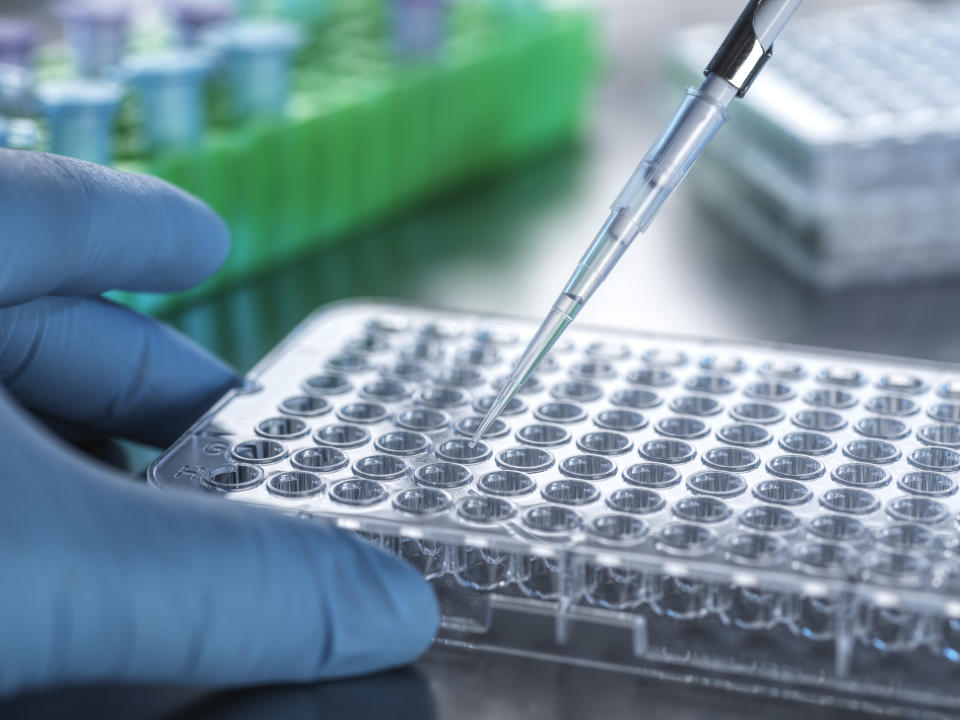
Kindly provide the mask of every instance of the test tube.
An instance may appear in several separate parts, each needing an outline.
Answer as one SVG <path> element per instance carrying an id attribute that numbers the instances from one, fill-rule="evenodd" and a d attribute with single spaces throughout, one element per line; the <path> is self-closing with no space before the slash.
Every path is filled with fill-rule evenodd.
<path id="1" fill-rule="evenodd" d="M 199 43 L 204 33 L 230 20 L 234 14 L 233 4 L 227 0 L 169 0 L 168 11 L 176 26 L 178 39 L 181 45 L 185 47 L 193 47 Z"/>
<path id="2" fill-rule="evenodd" d="M 243 120 L 255 116 L 268 117 L 282 116 L 290 93 L 292 56 L 303 43 L 303 34 L 296 24 L 275 20 L 249 20 L 224 29 L 213 36 L 212 42 L 221 51 L 233 115 Z"/>
<path id="3" fill-rule="evenodd" d="M 72 48 L 78 73 L 87 77 L 101 77 L 107 69 L 117 65 L 125 53 L 130 23 L 130 15 L 128 6 L 115 0 L 73 0 L 61 9 L 67 39 Z"/>
<path id="4" fill-rule="evenodd" d="M 204 94 L 204 81 L 213 65 L 210 54 L 196 50 L 182 49 L 175 51 L 163 51 L 131 57 L 124 62 L 123 69 L 140 103 L 146 144 L 149 151 L 172 147 L 193 147 L 199 144 L 205 127 Z"/>
<path id="5" fill-rule="evenodd" d="M 429 58 L 436 55 L 445 41 L 449 0 L 390 0 L 390 16 L 394 48 L 398 56 L 404 59 Z"/>
<path id="6" fill-rule="evenodd" d="M 122 95 L 122 90 L 119 84 L 83 79 L 44 82 L 38 89 L 37 97 L 49 127 L 49 150 L 54 153 L 103 164 L 109 163 L 112 157 L 112 136 L 113 124 Z"/>
<path id="7" fill-rule="evenodd" d="M 33 54 L 37 43 L 36 27 L 28 21 L 17 18 L 0 17 L 0 63 L 14 65 L 23 68 L 29 68 L 32 63 Z"/>

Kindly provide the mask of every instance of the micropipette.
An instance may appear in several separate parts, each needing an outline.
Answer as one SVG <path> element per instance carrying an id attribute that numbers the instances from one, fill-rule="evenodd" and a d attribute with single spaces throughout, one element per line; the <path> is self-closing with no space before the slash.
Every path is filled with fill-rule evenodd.
<path id="1" fill-rule="evenodd" d="M 602 283 L 638 234 L 646 230 L 663 204 L 680 183 L 708 143 L 729 117 L 727 107 L 734 98 L 743 96 L 771 55 L 774 41 L 800 4 L 802 0 L 750 0 L 705 70 L 706 80 L 699 88 L 689 88 L 683 102 L 637 168 L 611 207 L 611 213 L 579 263 L 473 436 L 473 442 L 479 441 Z"/>

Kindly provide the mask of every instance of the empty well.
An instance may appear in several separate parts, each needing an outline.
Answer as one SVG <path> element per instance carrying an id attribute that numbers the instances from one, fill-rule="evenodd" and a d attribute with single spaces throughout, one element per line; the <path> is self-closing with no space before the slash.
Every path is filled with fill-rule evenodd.
<path id="1" fill-rule="evenodd" d="M 459 407 L 467 404 L 468 400 L 467 394 L 462 390 L 458 388 L 440 387 L 434 387 L 422 390 L 418 397 L 417 402 L 426 406 L 439 409 L 449 409 Z"/>
<path id="2" fill-rule="evenodd" d="M 521 397 L 513 397 L 502 410 L 500 416 L 510 416 L 522 414 L 527 411 L 527 406 Z M 497 400 L 497 395 L 492 394 L 480 397 L 474 400 L 472 406 L 475 411 L 485 415 Z"/>
<path id="3" fill-rule="evenodd" d="M 744 387 L 744 394 L 748 397 L 763 400 L 777 402 L 783 402 L 792 398 L 795 394 L 793 389 L 788 383 L 776 381 L 755 381 Z"/>
<path id="4" fill-rule="evenodd" d="M 818 456 L 831 453 L 836 447 L 835 441 L 830 437 L 822 433 L 809 431 L 792 432 L 782 436 L 779 444 L 782 449 L 790 453 Z"/>
<path id="5" fill-rule="evenodd" d="M 629 388 L 615 391 L 610 395 L 610 402 L 614 405 L 622 406 L 637 409 L 651 409 L 659 406 L 662 402 L 662 398 L 655 392 L 651 390 L 636 388 Z"/>
<path id="6" fill-rule="evenodd" d="M 426 464 L 418 467 L 414 474 L 414 480 L 418 485 L 442 489 L 453 489 L 466 486 L 472 481 L 473 475 L 466 467 L 454 463 L 444 462 Z"/>
<path id="7" fill-rule="evenodd" d="M 644 538 L 650 530 L 646 522 L 637 517 L 615 514 L 607 514 L 595 518 L 588 526 L 590 533 L 603 541 L 621 543 L 628 543 L 638 542 Z"/>
<path id="8" fill-rule="evenodd" d="M 597 455 L 586 454 L 567 457 L 560 464 L 559 469 L 561 474 L 571 478 L 595 481 L 607 479 L 614 476 L 617 471 L 617 465 L 609 458 Z"/>
<path id="9" fill-rule="evenodd" d="M 761 424 L 775 424 L 783 419 L 784 414 L 781 409 L 767 403 L 752 402 L 738 404 L 731 408 L 730 413 L 731 417 L 742 422 Z"/>
<path id="10" fill-rule="evenodd" d="M 821 477 L 824 473 L 825 469 L 821 462 L 809 456 L 797 455 L 780 455 L 769 460 L 766 466 L 768 471 L 775 476 L 807 481 Z"/>
<path id="11" fill-rule="evenodd" d="M 865 463 L 845 463 L 834 468 L 831 474 L 832 481 L 843 485 L 868 489 L 875 489 L 884 487 L 891 482 L 891 475 L 884 468 Z"/>
<path id="12" fill-rule="evenodd" d="M 398 402 L 412 396 L 412 391 L 410 387 L 404 383 L 397 380 L 384 379 L 365 384 L 361 389 L 360 395 L 368 399 L 388 403 Z"/>
<path id="13" fill-rule="evenodd" d="M 604 360 L 594 359 L 575 363 L 571 365 L 569 370 L 571 377 L 578 379 L 589 380 L 607 380 L 616 377 L 616 370 L 611 362 Z"/>
<path id="14" fill-rule="evenodd" d="M 631 466 L 624 471 L 623 478 L 625 482 L 642 487 L 659 489 L 672 487 L 680 483 L 681 474 L 674 468 L 668 465 L 653 463 L 639 463 Z"/>
<path id="15" fill-rule="evenodd" d="M 928 444 L 937 445 L 954 448 L 960 448 L 960 425 L 948 424 L 931 424 L 920 427 L 917 431 L 917 436 L 920 441 Z"/>
<path id="16" fill-rule="evenodd" d="M 269 418 L 258 423 L 255 429 L 257 434 L 267 438 L 284 439 L 290 439 L 299 437 L 306 434 L 309 429 L 306 423 L 301 418 L 281 417 Z"/>
<path id="17" fill-rule="evenodd" d="M 342 373 L 351 374 L 363 372 L 369 368 L 369 364 L 365 357 L 357 355 L 344 353 L 332 357 L 327 360 L 325 365 L 328 369 L 337 373 Z"/>
<path id="18" fill-rule="evenodd" d="M 821 497 L 820 502 L 822 507 L 835 512 L 859 515 L 872 513 L 879 509 L 880 503 L 878 499 L 868 491 L 856 488 L 845 487 L 828 490 Z"/>
<path id="19" fill-rule="evenodd" d="M 872 439 L 866 440 L 855 440 L 844 445 L 843 454 L 854 460 L 871 463 L 886 464 L 894 462 L 900 458 L 901 452 L 897 446 L 887 441 Z"/>
<path id="20" fill-rule="evenodd" d="M 682 395 L 674 398 L 670 403 L 670 410 L 681 415 L 709 416 L 720 412 L 723 406 L 720 401 L 713 397 L 701 395 Z"/>
<path id="21" fill-rule="evenodd" d="M 484 383 L 485 377 L 483 373 L 475 367 L 463 366 L 455 366 L 443 369 L 435 378 L 436 383 L 442 385 L 450 385 L 467 388 L 471 387 L 475 387 Z"/>
<path id="22" fill-rule="evenodd" d="M 621 455 L 633 449 L 633 442 L 623 433 L 605 430 L 587 433 L 577 440 L 577 447 L 584 452 L 603 455 Z"/>
<path id="23" fill-rule="evenodd" d="M 310 393 L 317 393 L 323 395 L 337 395 L 346 393 L 352 389 L 352 385 L 348 379 L 342 375 L 326 374 L 319 374 L 307 378 L 303 383 L 303 389 Z"/>
<path id="24" fill-rule="evenodd" d="M 525 526 L 535 532 L 554 534 L 565 534 L 577 529 L 583 524 L 582 518 L 577 511 L 569 507 L 550 505 L 542 505 L 531 508 L 524 513 L 522 518 Z"/>
<path id="25" fill-rule="evenodd" d="M 418 487 L 399 492 L 394 498 L 393 507 L 402 513 L 414 515 L 433 515 L 446 511 L 451 505 L 451 498 L 444 492 L 436 488 Z"/>
<path id="26" fill-rule="evenodd" d="M 504 499 L 496 497 L 468 496 L 460 500 L 457 505 L 457 515 L 462 519 L 468 522 L 483 525 L 488 525 L 502 523 L 513 517 L 516 513 L 514 506 Z"/>
<path id="27" fill-rule="evenodd" d="M 670 386 L 676 382 L 675 376 L 668 370 L 661 368 L 640 368 L 630 371 L 626 376 L 626 381 L 631 384 L 656 388 L 662 388 Z"/>
<path id="28" fill-rule="evenodd" d="M 429 451 L 432 447 L 432 442 L 428 437 L 421 433 L 408 430 L 399 430 L 386 433 L 377 438 L 374 445 L 377 450 L 384 453 L 402 456 L 415 456 Z"/>
<path id="29" fill-rule="evenodd" d="M 773 437 L 769 430 L 759 425 L 747 423 L 738 423 L 725 426 L 717 431 L 717 438 L 725 443 L 745 447 L 757 447 L 765 445 L 771 442 Z"/>
<path id="30" fill-rule="evenodd" d="M 914 522 L 928 524 L 935 524 L 945 521 L 949 516 L 949 511 L 943 502 L 930 498 L 924 497 L 904 496 L 895 498 L 888 503 L 887 508 L 888 515 L 897 520 L 907 522 Z"/>
<path id="31" fill-rule="evenodd" d="M 687 478 L 687 487 L 692 493 L 723 497 L 733 497 L 741 494 L 746 491 L 746 481 L 740 476 L 731 472 L 709 470 L 696 472 Z"/>
<path id="32" fill-rule="evenodd" d="M 857 421 L 854 428 L 858 433 L 867 437 L 876 439 L 893 440 L 901 439 L 909 435 L 910 430 L 908 425 L 904 421 L 889 417 L 865 417 Z"/>
<path id="33" fill-rule="evenodd" d="M 844 409 L 856 405 L 857 399 L 853 393 L 846 390 L 834 388 L 818 388 L 808 391 L 804 396 L 804 401 L 809 404 L 818 407 L 822 407 Z"/>
<path id="34" fill-rule="evenodd" d="M 692 391 L 713 394 L 724 394 L 732 392 L 736 386 L 730 379 L 722 375 L 712 374 L 703 374 L 690 377 L 684 383 L 684 387 Z"/>
<path id="35" fill-rule="evenodd" d="M 296 470 L 277 473 L 271 476 L 267 483 L 267 489 L 272 493 L 284 497 L 292 498 L 307 497 L 319 494 L 324 490 L 324 483 L 320 476 L 314 473 L 301 470 Z"/>
<path id="36" fill-rule="evenodd" d="M 286 448 L 277 440 L 261 439 L 247 441 L 236 444 L 231 451 L 232 455 L 239 460 L 256 463 L 269 463 L 278 461 L 286 457 Z"/>
<path id="37" fill-rule="evenodd" d="M 347 466 L 349 461 L 345 453 L 334 447 L 303 448 L 292 455 L 291 463 L 294 467 L 308 471 L 324 473 L 334 472 Z"/>
<path id="38" fill-rule="evenodd" d="M 286 398 L 279 404 L 278 409 L 282 412 L 289 414 L 301 416 L 317 416 L 322 415 L 330 411 L 332 407 L 329 401 L 322 397 L 305 395 L 299 395 Z"/>
<path id="39" fill-rule="evenodd" d="M 787 548 L 783 540 L 775 536 L 766 534 L 750 532 L 742 532 L 734 535 L 727 539 L 724 545 L 729 557 L 736 562 L 743 564 L 755 566 L 768 566 L 774 564 L 786 555 Z"/>
<path id="40" fill-rule="evenodd" d="M 630 487 L 617 490 L 610 494 L 607 499 L 607 506 L 618 512 L 644 515 L 659 512 L 667 505 L 659 494 L 651 490 Z"/>
<path id="41" fill-rule="evenodd" d="M 671 437 L 685 439 L 695 439 L 706 436 L 710 431 L 709 425 L 700 418 L 679 416 L 669 416 L 663 418 L 656 423 L 655 428 L 658 433 Z"/>
<path id="42" fill-rule="evenodd" d="M 936 536 L 928 529 L 920 525 L 903 523 L 885 527 L 878 530 L 877 535 L 878 542 L 893 549 L 903 551 L 926 551 L 932 549 L 936 543 Z"/>
<path id="43" fill-rule="evenodd" d="M 917 468 L 945 473 L 951 473 L 960 470 L 960 452 L 946 447 L 935 447 L 920 447 L 912 451 L 908 458 L 909 463 Z"/>
<path id="44" fill-rule="evenodd" d="M 399 414 L 395 421 L 396 425 L 404 429 L 416 432 L 431 433 L 441 432 L 450 426 L 451 421 L 449 415 L 443 411 L 431 408 L 412 408 Z"/>
<path id="45" fill-rule="evenodd" d="M 342 481 L 334 485 L 329 492 L 329 497 L 335 501 L 346 505 L 363 506 L 375 505 L 387 499 L 388 493 L 382 484 L 373 480 L 360 478 Z"/>
<path id="46" fill-rule="evenodd" d="M 894 395 L 881 395 L 870 398 L 867 402 L 865 407 L 870 412 L 880 415 L 903 416 L 911 415 L 919 411 L 919 405 L 915 400 L 909 397 Z"/>
<path id="47" fill-rule="evenodd" d="M 570 402 L 550 402 L 539 406 L 534 414 L 538 419 L 546 422 L 565 423 L 573 423 L 578 422 L 586 418 L 587 414 L 585 410 L 578 404 Z"/>
<path id="48" fill-rule="evenodd" d="M 314 434 L 314 439 L 317 443 L 340 448 L 353 448 L 361 446 L 370 441 L 371 436 L 368 430 L 357 425 L 341 424 L 335 424 L 320 428 Z"/>
<path id="49" fill-rule="evenodd" d="M 532 478 L 522 472 L 507 470 L 501 470 L 487 473 L 479 478 L 478 489 L 490 494 L 500 496 L 515 496 L 528 494 L 535 489 L 536 485 Z"/>
<path id="50" fill-rule="evenodd" d="M 524 426 L 515 435 L 518 441 L 531 445 L 542 447 L 554 447 L 567 444 L 571 437 L 569 431 L 562 426 L 543 423 Z"/>
<path id="51" fill-rule="evenodd" d="M 465 438 L 455 438 L 444 442 L 436 449 L 437 458 L 450 462 L 468 464 L 473 464 L 482 462 L 492 457 L 492 452 L 487 444 L 483 442 L 473 442 Z"/>
<path id="52" fill-rule="evenodd" d="M 202 474 L 202 481 L 206 486 L 220 491 L 231 492 L 245 490 L 255 487 L 263 481 L 264 475 L 262 469 L 256 466 L 241 464 L 231 464 L 214 468 Z"/>
<path id="53" fill-rule="evenodd" d="M 957 490 L 957 483 L 952 478 L 940 473 L 924 471 L 905 473 L 898 482 L 898 488 L 912 494 L 939 497 L 953 495 Z"/>
<path id="54" fill-rule="evenodd" d="M 426 379 L 428 375 L 428 371 L 422 364 L 407 360 L 401 360 L 393 364 L 381 368 L 381 374 L 385 377 L 408 382 L 420 382 Z"/>
<path id="55" fill-rule="evenodd" d="M 554 385 L 551 389 L 551 393 L 554 398 L 560 400 L 566 400 L 578 403 L 585 403 L 595 401 L 602 397 L 603 391 L 600 386 L 590 382 L 584 381 L 566 381 Z"/>
<path id="56" fill-rule="evenodd" d="M 546 471 L 555 464 L 555 457 L 549 452 L 541 448 L 533 447 L 516 447 L 503 450 L 496 455 L 496 465 L 506 470 L 512 470 L 529 473 L 537 473 Z"/>
<path id="57" fill-rule="evenodd" d="M 483 421 L 483 416 L 471 416 L 462 418 L 455 423 L 454 428 L 457 434 L 471 439 Z M 492 422 L 483 435 L 484 440 L 493 439 L 506 436 L 510 430 L 509 426 L 502 418 L 498 418 Z"/>
<path id="58" fill-rule="evenodd" d="M 549 502 L 565 505 L 585 505 L 598 501 L 601 492 L 592 484 L 583 480 L 563 479 L 550 482 L 545 485 L 541 491 L 542 498 Z"/>
<path id="59" fill-rule="evenodd" d="M 657 462 L 679 464 L 691 461 L 696 455 L 696 451 L 692 445 L 681 440 L 671 439 L 659 439 L 648 441 L 641 446 L 640 453 L 644 458 Z"/>
<path id="60" fill-rule="evenodd" d="M 661 529 L 657 535 L 658 545 L 664 550 L 673 554 L 694 555 L 705 555 L 712 551 L 716 542 L 716 535 L 706 527 L 683 522 L 676 522 L 667 525 Z"/>
<path id="61" fill-rule="evenodd" d="M 359 459 L 353 463 L 353 472 L 357 477 L 380 481 L 393 481 L 403 477 L 409 472 L 409 466 L 403 459 L 391 455 L 379 454 Z"/>
<path id="62" fill-rule="evenodd" d="M 602 411 L 596 415 L 594 421 L 597 426 L 605 429 L 623 432 L 635 432 L 644 428 L 648 423 L 646 417 L 641 413 L 637 411 L 628 409 L 613 409 Z"/>
<path id="63" fill-rule="evenodd" d="M 591 357 L 616 361 L 623 360 L 631 356 L 631 351 L 628 345 L 622 344 L 606 342 L 593 342 L 587 346 L 586 351 L 587 355 Z"/>
<path id="64" fill-rule="evenodd" d="M 812 519 L 809 523 L 808 528 L 813 535 L 830 541 L 857 544 L 863 543 L 869 539 L 869 532 L 863 523 L 853 518 L 840 515 L 824 515 Z"/>
<path id="65" fill-rule="evenodd" d="M 357 402 L 342 406 L 336 413 L 338 418 L 348 423 L 373 424 L 389 418 L 389 412 L 387 408 L 382 404 L 369 402 Z"/>
<path id="66" fill-rule="evenodd" d="M 754 487 L 753 491 L 754 497 L 765 502 L 781 505 L 799 505 L 809 502 L 813 496 L 812 491 L 804 484 L 798 480 L 774 479 L 763 480 Z"/>
<path id="67" fill-rule="evenodd" d="M 642 355 L 642 359 L 647 363 L 654 366 L 669 367 L 680 367 L 686 365 L 689 360 L 687 353 L 678 349 L 652 348 L 645 351 Z"/>
<path id="68" fill-rule="evenodd" d="M 794 513 L 785 507 L 770 505 L 761 505 L 748 508 L 741 513 L 739 517 L 740 524 L 746 527 L 763 532 L 790 533 L 799 527 L 800 521 Z"/>
<path id="69" fill-rule="evenodd" d="M 829 410 L 823 410 L 805 409 L 797 412 L 792 416 L 791 421 L 797 426 L 809 430 L 823 432 L 834 432 L 845 427 L 848 422 L 843 415 L 837 412 Z"/>
<path id="70" fill-rule="evenodd" d="M 732 516 L 732 511 L 727 504 L 718 498 L 702 496 L 681 498 L 673 506 L 672 511 L 677 518 L 691 522 L 712 524 L 724 522 Z"/>
<path id="71" fill-rule="evenodd" d="M 760 466 L 760 459 L 754 451 L 741 447 L 716 447 L 705 451 L 701 457 L 703 464 L 714 469 L 732 472 L 746 472 Z"/>

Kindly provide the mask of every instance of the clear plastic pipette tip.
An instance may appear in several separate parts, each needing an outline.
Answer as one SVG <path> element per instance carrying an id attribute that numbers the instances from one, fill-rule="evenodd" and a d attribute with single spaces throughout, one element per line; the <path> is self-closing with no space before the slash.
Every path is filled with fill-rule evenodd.
<path id="1" fill-rule="evenodd" d="M 562 294 L 553 306 L 534 337 L 527 346 L 506 383 L 487 412 L 472 438 L 473 443 L 479 442 L 491 426 L 514 397 L 522 386 L 573 320 L 582 305 L 576 298 Z"/>

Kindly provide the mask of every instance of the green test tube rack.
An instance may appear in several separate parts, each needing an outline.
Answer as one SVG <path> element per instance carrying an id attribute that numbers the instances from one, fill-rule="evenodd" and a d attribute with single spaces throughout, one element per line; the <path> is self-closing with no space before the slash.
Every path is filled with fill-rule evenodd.
<path id="1" fill-rule="evenodd" d="M 593 17 L 589 11 L 546 9 L 506 24 L 489 3 L 463 2 L 452 5 L 447 42 L 434 58 L 406 63 L 393 57 L 381 1 L 334 4 L 295 64 L 293 93 L 283 117 L 235 124 L 218 112 L 216 98 L 211 99 L 211 123 L 200 147 L 147 155 L 137 150 L 135 120 L 120 129 L 116 167 L 160 176 L 207 201 L 228 223 L 234 241 L 228 261 L 212 279 L 189 291 L 170 294 L 115 292 L 110 297 L 145 312 L 162 315 L 181 309 L 198 298 L 295 259 L 302 253 L 343 240 L 349 234 L 394 213 L 570 141 L 582 126 L 597 62 Z"/>

